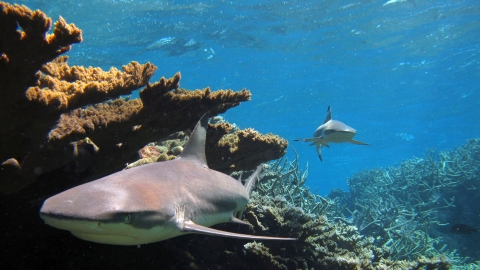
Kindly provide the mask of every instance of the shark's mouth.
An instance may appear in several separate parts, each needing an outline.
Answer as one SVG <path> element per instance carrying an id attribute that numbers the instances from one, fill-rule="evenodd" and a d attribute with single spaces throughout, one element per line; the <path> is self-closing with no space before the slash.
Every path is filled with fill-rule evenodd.
<path id="1" fill-rule="evenodd" d="M 71 232 L 73 235 L 83 240 L 99 243 L 105 244 L 126 245 L 134 245 L 138 244 L 139 240 L 133 236 L 123 235 L 110 234 L 96 233 L 75 232 Z"/>

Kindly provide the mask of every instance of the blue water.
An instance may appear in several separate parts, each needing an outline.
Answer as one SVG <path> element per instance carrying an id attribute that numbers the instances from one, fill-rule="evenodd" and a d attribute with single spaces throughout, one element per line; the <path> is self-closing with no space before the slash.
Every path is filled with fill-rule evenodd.
<path id="1" fill-rule="evenodd" d="M 296 150 L 303 168 L 308 161 L 309 176 L 307 184 L 324 196 L 333 188 L 348 190 L 347 179 L 355 172 L 368 168 L 391 166 L 414 156 L 422 156 L 426 149 L 434 147 L 441 150 L 452 148 L 480 134 L 480 2 L 475 0 L 405 1 L 384 5 L 388 0 L 376 1 L 201 1 L 54 1 L 15 1 L 35 9 L 40 9 L 55 20 L 61 15 L 70 23 L 74 23 L 83 30 L 84 42 L 73 46 L 70 56 L 70 64 L 101 67 L 108 70 L 112 65 L 118 68 L 133 60 L 143 63 L 149 61 L 159 67 L 151 82 L 163 76 L 170 77 L 180 70 L 182 74 L 181 87 L 192 90 L 209 86 L 213 89 L 248 89 L 253 93 L 252 100 L 230 110 L 224 115 L 227 120 L 244 128 L 251 127 L 263 133 L 275 133 L 287 139 Z M 344 122 L 357 130 L 356 139 L 372 145 L 335 144 L 323 149 L 323 162 L 319 161 L 313 146 L 291 140 L 300 137 L 310 137 L 315 129 L 322 123 L 329 104 L 332 108 L 333 118 Z M 293 159 L 293 149 L 289 146 L 287 157 Z"/>

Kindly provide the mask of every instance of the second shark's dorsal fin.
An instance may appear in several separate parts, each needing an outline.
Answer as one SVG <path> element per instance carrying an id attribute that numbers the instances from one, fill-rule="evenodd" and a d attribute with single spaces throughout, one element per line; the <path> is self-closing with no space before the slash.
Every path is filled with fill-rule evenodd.
<path id="1" fill-rule="evenodd" d="M 331 112 L 331 108 L 332 107 L 328 106 L 326 117 L 324 123 L 324 124 L 331 120 L 332 118 Z"/>
<path id="2" fill-rule="evenodd" d="M 205 153 L 205 149 L 206 133 L 208 126 L 208 115 L 204 114 L 199 121 L 191 134 L 189 139 L 184 148 L 184 149 L 180 155 L 180 158 L 184 159 L 188 159 L 195 160 L 201 163 L 202 165 L 207 166 L 207 163 Z"/>

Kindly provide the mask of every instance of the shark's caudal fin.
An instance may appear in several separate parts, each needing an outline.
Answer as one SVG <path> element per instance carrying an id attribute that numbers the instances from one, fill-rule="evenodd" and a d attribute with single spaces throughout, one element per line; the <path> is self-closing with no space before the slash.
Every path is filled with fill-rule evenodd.
<path id="1" fill-rule="evenodd" d="M 245 239 L 254 240 L 296 240 L 296 238 L 269 237 L 267 236 L 258 236 L 241 234 L 222 231 L 207 227 L 202 226 L 195 223 L 190 220 L 184 221 L 184 222 L 182 231 L 203 234 L 233 238 Z"/>
<path id="2" fill-rule="evenodd" d="M 197 161 L 202 165 L 208 167 L 205 154 L 205 148 L 206 134 L 208 126 L 208 115 L 204 114 L 196 125 L 184 149 L 180 155 L 180 158 L 185 159 L 189 159 Z"/>

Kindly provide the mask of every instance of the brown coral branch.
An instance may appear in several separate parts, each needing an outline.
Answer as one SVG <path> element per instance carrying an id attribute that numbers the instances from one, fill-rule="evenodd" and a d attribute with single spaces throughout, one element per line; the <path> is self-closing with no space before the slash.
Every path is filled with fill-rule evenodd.
<path id="1" fill-rule="evenodd" d="M 17 90 L 23 91 L 25 87 L 34 85 L 36 80 L 36 72 L 46 63 L 57 57 L 61 54 L 69 51 L 72 43 L 78 43 L 82 41 L 82 32 L 73 24 L 67 24 L 61 16 L 55 24 L 53 34 L 47 35 L 51 25 L 51 20 L 42 11 L 32 11 L 25 6 L 16 5 L 11 5 L 7 3 L 0 2 L 0 31 L 1 35 L 0 50 L 0 82 L 2 86 L 17 86 Z M 18 98 L 21 97 L 21 93 L 9 91 L 2 87 L 2 94 L 14 95 Z"/>
<path id="2" fill-rule="evenodd" d="M 150 95 L 149 106 L 144 106 L 141 99 L 129 100 L 119 99 L 109 102 L 81 108 L 62 114 L 55 128 L 49 132 L 48 140 L 43 142 L 43 148 L 54 149 L 73 141 L 81 140 L 88 136 L 100 149 L 96 155 L 96 161 L 92 166 L 95 172 L 92 178 L 122 169 L 125 163 L 133 161 L 136 157 L 138 150 L 151 141 L 167 136 L 175 132 L 192 128 L 201 116 L 206 113 L 219 114 L 230 108 L 238 105 L 240 101 L 247 101 L 250 97 L 250 92 L 246 90 L 235 92 L 228 90 L 222 90 L 211 92 L 208 88 L 201 90 L 190 91 L 183 89 L 175 89 L 169 92 L 164 92 L 170 87 L 178 86 L 180 75 L 179 73 L 167 80 L 163 78 L 156 87 L 147 87 L 141 92 L 143 96 Z M 35 154 L 35 160 L 46 159 L 55 160 L 57 154 L 48 153 L 48 157 L 41 154 L 45 151 L 41 150 Z M 69 76 L 68 72 L 54 71 L 48 70 L 50 74 L 65 78 Z M 255 166 L 265 160 L 261 158 L 255 160 Z M 21 174 L 33 176 L 34 174 L 27 172 Z M 163 95 L 152 93 L 159 90 Z M 40 171 L 49 171 L 39 166 Z M 61 160 L 71 160 L 66 157 Z M 283 154 L 283 149 L 278 152 Z M 32 171 L 32 166 L 27 168 Z M 250 163 L 250 170 L 253 163 Z M 31 179 L 25 182 L 31 182 Z"/>
<path id="3" fill-rule="evenodd" d="M 234 171 L 255 169 L 256 166 L 262 162 L 277 159 L 284 155 L 288 146 L 288 142 L 276 135 L 270 134 L 264 135 L 250 128 L 249 129 L 241 130 L 235 132 L 224 136 L 218 140 L 217 147 L 213 148 L 206 148 L 208 164 L 216 164 L 211 167 L 222 172 L 230 173 Z M 234 157 L 240 157 L 233 163 L 229 161 Z"/>
<path id="4" fill-rule="evenodd" d="M 47 115 L 39 111 L 37 107 L 26 98 L 25 93 L 28 87 L 35 85 L 40 75 L 39 71 L 43 65 L 70 49 L 70 44 L 82 42 L 82 32 L 72 24 L 67 24 L 61 17 L 55 25 L 54 34 L 47 35 L 52 23 L 50 18 L 40 11 L 32 11 L 25 6 L 15 5 L 0 2 L 0 93 L 2 97 L 0 101 L 0 134 L 2 138 L 0 142 L 0 160 L 5 160 L 10 158 L 21 159 L 31 150 L 32 145 L 38 147 L 45 138 L 45 134 L 58 118 L 58 115 Z"/>
<path id="5" fill-rule="evenodd" d="M 132 62 L 127 65 L 122 67 L 124 73 L 113 67 L 107 72 L 99 68 L 76 66 L 70 68 L 67 62 L 68 57 L 64 56 L 58 58 L 44 66 L 41 70 L 47 75 L 40 78 L 37 86 L 29 88 L 26 93 L 27 99 L 33 103 L 38 103 L 50 109 L 55 108 L 60 111 L 64 111 L 95 103 L 101 102 L 107 99 L 123 95 L 130 94 L 132 90 L 137 89 L 147 84 L 150 77 L 154 74 L 156 67 L 149 63 L 142 65 L 137 62 Z"/>
<path id="6" fill-rule="evenodd" d="M 253 170 L 262 163 L 270 160 L 278 158 L 284 155 L 287 145 L 286 141 L 280 137 L 269 134 L 265 135 L 257 132 L 254 136 L 246 137 L 242 137 L 229 145 L 230 149 L 235 147 L 236 151 L 227 153 L 226 149 L 222 141 L 228 140 L 229 137 L 248 132 L 248 130 L 238 130 L 232 133 L 229 132 L 235 127 L 227 122 L 220 122 L 222 123 L 210 124 L 207 131 L 206 152 L 207 162 L 210 168 L 226 173 L 230 173 L 234 170 Z M 129 168 L 144 164 L 176 158 L 179 154 L 169 150 L 162 146 L 167 142 L 162 140 L 159 145 L 150 144 L 142 148 L 141 152 L 147 151 L 151 153 L 151 149 L 157 147 L 162 150 L 152 155 L 156 158 L 151 158 L 150 154 L 147 160 L 142 160 L 144 156 L 141 156 L 142 159 L 128 165 Z M 177 138 L 174 145 L 179 145 L 183 146 L 189 137 L 183 132 L 183 136 Z M 269 141 L 269 155 L 264 155 L 264 147 L 265 141 Z M 249 145 L 250 149 L 244 149 L 240 152 L 238 149 L 244 147 L 241 145 Z M 167 158 L 159 158 L 163 154 L 167 154 Z"/>
<path id="7" fill-rule="evenodd" d="M 163 77 L 157 82 L 153 84 L 147 84 L 144 90 L 140 92 L 140 97 L 144 106 L 151 107 L 155 106 L 155 101 L 168 92 L 179 87 L 179 82 L 182 76 L 179 71 L 174 77 L 168 80 Z"/>

